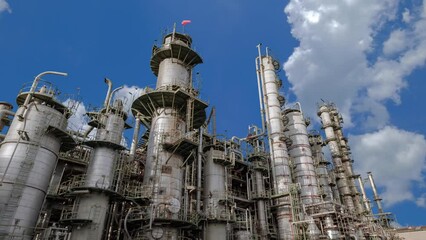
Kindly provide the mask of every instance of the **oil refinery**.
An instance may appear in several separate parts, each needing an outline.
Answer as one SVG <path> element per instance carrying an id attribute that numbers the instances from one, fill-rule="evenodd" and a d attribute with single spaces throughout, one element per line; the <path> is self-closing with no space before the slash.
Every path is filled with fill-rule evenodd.
<path id="1" fill-rule="evenodd" d="M 112 80 L 105 79 L 105 100 L 99 100 L 99 107 L 86 113 L 90 120 L 85 131 L 73 131 L 68 128 L 68 119 L 75 113 L 75 106 L 58 100 L 59 91 L 53 84 L 42 80 L 42 76 L 67 74 L 50 71 L 38 74 L 30 86 L 25 86 L 17 95 L 15 112 L 9 102 L 0 102 L 0 178 L 0 239 L 14 240 L 45 239 L 59 240 L 100 239 L 146 240 L 151 239 L 182 240 L 186 239 L 227 240 L 260 239 L 300 240 L 307 239 L 398 239 L 392 227 L 393 215 L 383 209 L 372 173 L 361 175 L 353 170 L 350 146 L 342 128 L 343 120 L 337 106 L 326 101 L 317 107 L 322 130 L 307 130 L 311 120 L 305 118 L 300 104 L 289 107 L 280 91 L 283 82 L 276 73 L 281 64 L 259 45 L 252 85 L 257 83 L 260 108 L 261 126 L 250 125 L 246 136 L 226 138 L 216 132 L 215 110 L 199 97 L 200 91 L 193 86 L 193 68 L 204 61 L 192 47 L 192 40 L 189 35 L 174 31 L 165 35 L 161 45 L 153 47 L 150 66 L 157 80 L 155 89 L 146 87 L 133 101 L 130 113 L 124 107 L 124 99 L 113 98 L 119 87 L 114 89 Z M 133 139 L 128 149 L 122 142 L 123 131 L 127 129 L 133 129 Z M 371 187 L 374 198 L 370 200 L 365 186 L 366 180 Z M 322 153 L 327 147 L 331 155 L 330 160 Z M 135 126 L 130 126 L 128 118 L 135 118 Z M 373 212 L 373 202 L 377 207 L 377 212 Z"/>

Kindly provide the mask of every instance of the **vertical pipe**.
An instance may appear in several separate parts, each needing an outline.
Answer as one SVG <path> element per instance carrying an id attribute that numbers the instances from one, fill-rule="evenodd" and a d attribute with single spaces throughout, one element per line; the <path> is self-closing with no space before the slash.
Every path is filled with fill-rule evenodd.
<path id="1" fill-rule="evenodd" d="M 382 199 L 379 196 L 376 185 L 375 184 L 375 180 L 374 182 L 373 176 L 371 172 L 367 172 L 370 183 L 373 191 L 374 197 L 374 201 L 376 202 L 378 209 L 379 213 L 382 214 L 384 213 L 383 208 L 381 202 Z"/>
<path id="2" fill-rule="evenodd" d="M 370 215 L 372 213 L 371 210 L 370 201 L 367 196 L 366 193 L 364 184 L 363 180 L 361 176 L 360 177 L 359 175 L 358 180 L 362 195 L 362 197 L 367 214 Z"/>
<path id="3" fill-rule="evenodd" d="M 264 104 L 262 96 L 262 91 L 263 93 L 261 82 L 261 76 L 260 78 L 261 73 L 259 67 L 261 64 L 257 62 L 260 61 L 261 57 L 260 48 L 261 44 L 258 44 L 257 46 L 259 53 L 259 57 L 255 59 L 256 71 L 257 81 L 258 89 L 258 93 L 260 108 L 261 124 L 262 132 L 266 131 L 265 130 L 265 120 Z M 257 131 L 256 134 L 257 136 Z"/>
<path id="4" fill-rule="evenodd" d="M 138 113 L 135 118 L 135 127 L 132 139 L 132 142 L 130 150 L 130 159 L 133 160 L 134 160 L 135 152 L 136 154 L 136 149 L 138 141 L 140 128 L 141 119 L 140 118 L 140 114 Z"/>
<path id="5" fill-rule="evenodd" d="M 197 184 L 196 201 L 197 199 L 196 205 L 196 209 L 197 213 L 200 213 L 201 211 L 201 194 L 202 182 L 201 184 L 202 178 L 202 160 L 203 140 L 203 130 L 205 130 L 201 127 L 199 130 L 199 140 L 197 161 Z"/>
<path id="6" fill-rule="evenodd" d="M 104 81 L 108 86 L 108 88 L 105 100 L 104 101 L 104 108 L 108 109 L 109 107 L 111 96 L 112 87 L 112 83 L 110 79 L 106 78 L 105 77 Z"/>

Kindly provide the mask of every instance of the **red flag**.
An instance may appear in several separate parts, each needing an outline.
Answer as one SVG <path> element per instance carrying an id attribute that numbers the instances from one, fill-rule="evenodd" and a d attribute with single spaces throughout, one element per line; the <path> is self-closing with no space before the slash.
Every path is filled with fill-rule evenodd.
<path id="1" fill-rule="evenodd" d="M 188 24 L 191 23 L 191 20 L 184 20 L 180 23 L 184 26 Z"/>

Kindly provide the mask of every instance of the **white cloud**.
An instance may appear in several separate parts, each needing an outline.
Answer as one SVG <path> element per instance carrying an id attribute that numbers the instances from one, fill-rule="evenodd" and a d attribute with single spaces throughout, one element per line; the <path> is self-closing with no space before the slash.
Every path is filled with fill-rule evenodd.
<path id="1" fill-rule="evenodd" d="M 349 137 L 355 162 L 355 167 L 357 172 L 364 174 L 369 171 L 372 171 L 378 187 L 382 187 L 384 192 L 380 194 L 383 199 L 386 206 L 389 206 L 407 200 L 415 202 L 420 206 L 423 204 L 426 196 L 416 196 L 412 191 L 412 187 L 413 183 L 421 184 L 425 180 L 423 174 L 426 169 L 426 141 L 423 135 L 406 131 L 388 126 L 380 130 L 370 133 Z"/>
<path id="2" fill-rule="evenodd" d="M 86 115 L 87 110 L 83 102 L 76 101 L 71 99 L 67 99 L 64 103 L 64 105 L 71 109 L 72 113 L 71 117 L 68 120 L 68 129 L 79 132 L 84 132 L 88 127 L 87 123 L 89 119 Z"/>
<path id="3" fill-rule="evenodd" d="M 403 22 L 408 23 L 410 22 L 412 18 L 410 14 L 410 10 L 406 8 L 405 8 L 403 13 L 402 14 L 402 18 Z"/>
<path id="4" fill-rule="evenodd" d="M 422 194 L 421 196 L 416 199 L 416 205 L 420 207 L 426 208 L 426 194 Z"/>
<path id="5" fill-rule="evenodd" d="M 7 1 L 5 0 L 0 0 L 0 13 L 1 13 L 5 11 L 9 12 L 10 14 L 12 11 Z"/>
<path id="6" fill-rule="evenodd" d="M 401 91 L 408 86 L 406 79 L 414 69 L 424 66 L 426 58 L 426 20 L 419 15 L 419 11 L 414 11 L 410 16 L 413 20 L 403 29 L 397 29 L 393 31 L 385 42 L 380 42 L 378 37 L 384 27 L 393 27 L 386 24 L 397 19 L 402 14 L 398 12 L 399 0 L 347 1 L 332 0 L 328 1 L 307 1 L 291 0 L 285 9 L 292 31 L 293 36 L 299 40 L 300 44 L 295 50 L 284 65 L 288 80 L 292 85 L 291 89 L 303 105 L 307 114 L 313 117 L 316 111 L 315 103 L 322 99 L 333 101 L 338 106 L 346 121 L 346 127 L 353 126 L 352 116 L 366 115 L 369 119 L 368 126 L 372 129 L 385 126 L 389 121 L 389 114 L 385 106 L 386 102 L 391 101 L 399 105 Z M 377 58 L 369 59 L 368 54 L 374 54 Z M 409 11 L 405 10 L 406 21 Z M 380 50 L 383 46 L 383 56 Z M 420 16 L 414 17 L 414 13 Z"/>
<path id="7" fill-rule="evenodd" d="M 130 86 L 124 85 L 124 87 L 116 92 L 113 97 L 113 100 L 117 99 L 121 99 L 123 101 L 124 105 L 124 110 L 130 114 L 131 114 L 131 106 L 134 100 L 138 98 L 144 91 L 144 89 L 142 89 L 136 86 Z"/>
<path id="8" fill-rule="evenodd" d="M 398 53 L 406 49 L 407 45 L 406 32 L 400 29 L 397 29 L 391 33 L 389 39 L 383 43 L 383 51 L 385 55 L 390 55 Z"/>

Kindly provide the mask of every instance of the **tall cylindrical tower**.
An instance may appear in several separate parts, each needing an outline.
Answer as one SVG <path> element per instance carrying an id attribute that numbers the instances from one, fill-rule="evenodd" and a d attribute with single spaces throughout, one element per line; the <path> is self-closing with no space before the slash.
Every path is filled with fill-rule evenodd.
<path id="1" fill-rule="evenodd" d="M 314 164 L 316 167 L 316 172 L 318 179 L 318 184 L 320 188 L 320 195 L 324 201 L 335 201 L 340 202 L 339 197 L 338 200 L 334 199 L 331 183 L 329 176 L 329 172 L 326 166 L 330 164 L 324 157 L 322 152 L 323 140 L 321 136 L 318 132 L 314 132 L 309 135 L 309 139 L 311 147 L 312 152 L 312 156 L 314 160 Z"/>
<path id="2" fill-rule="evenodd" d="M 141 230 L 147 239 L 154 239 L 160 232 L 164 239 L 176 239 L 179 235 L 179 228 L 192 223 L 185 217 L 189 215 L 183 213 L 183 200 L 184 166 L 191 162 L 185 160 L 197 146 L 194 129 L 198 129 L 206 118 L 204 110 L 208 105 L 196 98 L 197 93 L 192 87 L 192 68 L 203 61 L 201 57 L 191 48 L 192 40 L 189 35 L 173 32 L 165 36 L 160 47 L 154 46 L 151 61 L 151 68 L 158 78 L 155 90 L 149 90 L 134 101 L 132 108 L 146 118 L 150 125 L 150 132 L 147 149 L 147 158 L 144 172 L 143 189 L 149 197 L 150 206 L 145 206 L 140 220 L 153 223 L 152 231 Z"/>
<path id="3" fill-rule="evenodd" d="M 336 126 L 330 113 L 332 107 L 328 105 L 324 105 L 319 108 L 318 115 L 320 116 L 325 133 L 326 137 L 326 142 L 329 146 L 333 161 L 336 178 L 337 186 L 338 187 L 342 202 L 351 212 L 355 212 L 355 208 L 354 203 L 352 198 L 352 194 L 348 181 L 344 167 L 342 163 L 342 156 L 333 127 Z"/>
<path id="4" fill-rule="evenodd" d="M 262 82 L 262 87 L 264 100 L 269 143 L 271 164 L 274 182 L 274 193 L 276 197 L 276 203 L 277 211 L 276 211 L 279 236 L 280 239 L 291 239 L 293 234 L 291 228 L 291 216 L 289 196 L 289 186 L 292 182 L 290 169 L 289 166 L 289 158 L 285 141 L 283 120 L 282 118 L 281 107 L 284 103 L 284 99 L 279 93 L 280 82 L 275 72 L 279 63 L 270 56 L 259 56 L 258 70 L 259 69 Z"/>
<path id="5" fill-rule="evenodd" d="M 205 239 L 209 240 L 220 239 L 227 239 L 227 223 L 233 220 L 232 214 L 233 200 L 229 194 L 230 190 L 227 185 L 228 184 L 227 175 L 227 167 L 232 164 L 225 152 L 224 146 L 218 145 L 214 146 L 207 146 L 206 159 L 204 167 L 204 196 L 203 203 L 205 216 L 206 218 Z"/>
<path id="6" fill-rule="evenodd" d="M 90 117 L 89 126 L 96 128 L 96 134 L 93 140 L 86 141 L 85 145 L 92 147 L 91 157 L 85 174 L 76 176 L 70 183 L 68 187 L 69 194 L 76 197 L 71 211 L 64 211 L 61 220 L 62 224 L 74 226 L 71 231 L 71 239 L 75 240 L 80 239 L 104 239 L 105 224 L 111 199 L 119 197 L 121 192 L 119 175 L 122 170 L 119 166 L 119 156 L 118 151 L 125 149 L 121 144 L 122 134 L 126 124 L 127 115 L 123 109 L 123 104 L 121 99 L 116 99 L 112 105 L 110 102 L 112 93 L 111 90 L 112 84 L 110 80 L 106 79 L 109 88 L 105 103 L 102 109 L 98 112 L 89 112 L 86 114 Z"/>
<path id="7" fill-rule="evenodd" d="M 286 136 L 291 140 L 291 144 L 288 148 L 290 157 L 293 159 L 294 171 L 294 177 L 297 183 L 299 183 L 301 188 L 300 193 L 301 202 L 306 205 L 317 203 L 321 200 L 320 199 L 317 178 L 315 171 L 308 135 L 306 123 L 301 111 L 297 109 L 287 109 L 284 111 L 285 117 L 285 121 L 288 131 L 285 132 Z"/>
<path id="8" fill-rule="evenodd" d="M 336 108 L 333 108 L 330 113 L 333 115 L 335 125 L 334 126 L 336 138 L 339 143 L 340 151 L 342 155 L 342 164 L 347 176 L 349 187 L 351 191 L 352 197 L 357 214 L 363 214 L 365 211 L 361 201 L 360 194 L 356 186 L 355 181 L 358 177 L 358 175 L 355 175 L 353 170 L 352 163 L 353 162 L 350 156 L 350 149 L 347 142 L 347 138 L 343 136 L 342 126 L 343 120 Z"/>
<path id="9" fill-rule="evenodd" d="M 0 155 L 0 239 L 32 239 L 33 232 L 53 173 L 61 146 L 67 147 L 65 143 L 73 143 L 71 137 L 65 132 L 70 111 L 56 99 L 58 92 L 50 83 L 41 82 L 38 75 L 29 91 L 25 86 L 17 98 L 18 110 L 19 115 L 14 118 L 5 139 L 1 142 Z"/>

